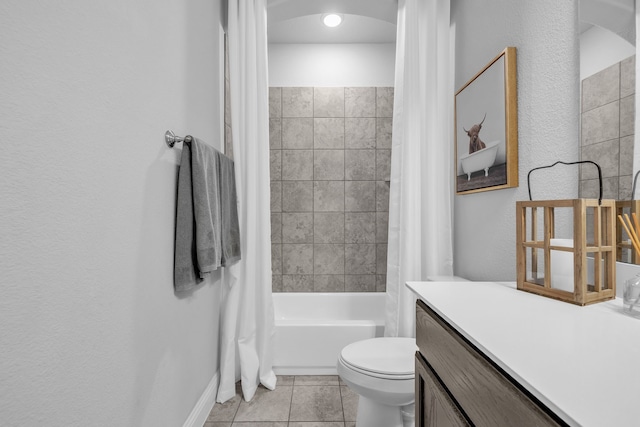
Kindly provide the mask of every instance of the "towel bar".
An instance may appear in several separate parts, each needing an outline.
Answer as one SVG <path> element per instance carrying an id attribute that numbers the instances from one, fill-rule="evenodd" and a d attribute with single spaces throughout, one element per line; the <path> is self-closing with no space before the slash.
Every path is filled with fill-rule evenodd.
<path id="1" fill-rule="evenodd" d="M 189 135 L 188 135 L 184 137 L 176 136 L 174 132 L 170 130 L 169 130 L 165 132 L 165 141 L 167 145 L 171 148 L 173 148 L 176 143 L 183 142 L 191 142 L 193 138 Z"/>

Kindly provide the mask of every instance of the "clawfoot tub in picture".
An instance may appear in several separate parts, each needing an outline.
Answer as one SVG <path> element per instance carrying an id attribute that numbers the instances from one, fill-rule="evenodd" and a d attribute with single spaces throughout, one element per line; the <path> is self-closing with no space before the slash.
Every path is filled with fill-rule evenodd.
<path id="1" fill-rule="evenodd" d="M 467 180 L 471 180 L 471 174 L 477 171 L 484 170 L 486 176 L 488 176 L 489 168 L 494 165 L 500 141 L 496 140 L 486 144 L 486 148 L 474 152 L 470 154 L 465 155 L 460 158 L 463 172 L 467 174 Z"/>

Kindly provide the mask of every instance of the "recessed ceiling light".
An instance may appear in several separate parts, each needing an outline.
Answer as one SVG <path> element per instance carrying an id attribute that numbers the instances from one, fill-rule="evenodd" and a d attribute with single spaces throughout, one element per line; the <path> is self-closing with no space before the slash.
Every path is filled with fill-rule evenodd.
<path id="1" fill-rule="evenodd" d="M 323 23 L 328 27 L 335 27 L 341 24 L 342 20 L 342 15 L 336 14 L 326 14 L 322 16 Z"/>

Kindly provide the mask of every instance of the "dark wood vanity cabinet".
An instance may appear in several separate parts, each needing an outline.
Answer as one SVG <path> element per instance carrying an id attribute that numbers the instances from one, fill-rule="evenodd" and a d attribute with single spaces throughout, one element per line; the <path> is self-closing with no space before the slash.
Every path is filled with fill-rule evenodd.
<path id="1" fill-rule="evenodd" d="M 419 350 L 416 354 L 416 427 L 431 426 L 443 427 L 452 426 L 557 426 L 566 424 L 527 392 L 512 378 L 491 361 L 419 299 L 416 311 L 417 316 L 416 339 Z"/>

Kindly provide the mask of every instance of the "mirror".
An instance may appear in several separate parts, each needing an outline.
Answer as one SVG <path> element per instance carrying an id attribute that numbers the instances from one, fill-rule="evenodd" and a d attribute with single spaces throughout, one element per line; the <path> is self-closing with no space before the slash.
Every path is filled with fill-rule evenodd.
<path id="1" fill-rule="evenodd" d="M 634 173 L 638 168 L 634 161 L 635 144 L 634 128 L 635 120 L 635 8 L 633 0 L 580 0 L 581 33 L 580 39 L 581 93 L 581 129 L 580 156 L 582 160 L 595 160 L 602 168 L 604 198 L 617 200 L 618 213 L 640 212 L 640 203 L 631 200 Z M 596 170 L 586 165 L 580 168 L 580 198 L 597 198 L 599 187 Z M 640 258 L 633 251 L 626 233 L 618 223 L 618 261 L 640 263 Z"/>

